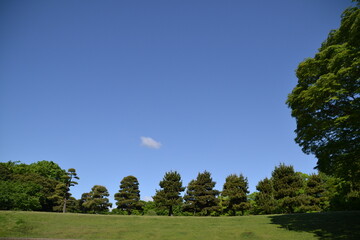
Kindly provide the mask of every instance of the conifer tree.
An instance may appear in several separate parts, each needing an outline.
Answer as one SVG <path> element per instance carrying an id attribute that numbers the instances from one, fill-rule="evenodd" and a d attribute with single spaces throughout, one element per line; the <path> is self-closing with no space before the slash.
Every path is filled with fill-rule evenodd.
<path id="1" fill-rule="evenodd" d="M 74 168 L 70 168 L 62 178 L 63 182 L 58 183 L 55 188 L 55 190 L 53 194 L 50 198 L 56 204 L 52 207 L 54 211 L 58 211 L 62 208 L 63 213 L 66 213 L 68 200 L 71 198 L 70 187 L 79 184 L 73 179 L 80 179 L 77 175 L 76 171 Z"/>
<path id="2" fill-rule="evenodd" d="M 119 192 L 114 195 L 116 202 L 117 207 L 119 210 L 126 211 L 128 215 L 131 215 L 135 209 L 136 210 L 141 211 L 142 209 L 142 204 L 140 201 L 140 196 L 139 183 L 136 177 L 132 176 L 126 176 L 128 177 L 124 177 L 120 183 L 120 188 Z"/>
<path id="3" fill-rule="evenodd" d="M 213 189 L 216 183 L 212 181 L 211 174 L 206 171 L 203 173 L 199 173 L 196 179 L 191 181 L 188 186 L 186 194 L 184 197 L 185 203 L 184 207 L 185 211 L 193 212 L 194 215 L 208 215 L 213 214 L 220 210 L 219 203 L 219 199 L 216 197 L 220 194 L 218 190 Z"/>
<path id="4" fill-rule="evenodd" d="M 63 211 L 64 213 L 64 205 L 67 200 L 65 201 L 67 189 L 67 187 L 65 183 L 58 183 L 55 188 L 54 191 L 53 195 L 48 198 L 53 201 L 54 205 L 53 206 L 53 211 L 59 212 Z M 67 197 L 68 199 L 70 196 Z"/>
<path id="5" fill-rule="evenodd" d="M 274 190 L 274 196 L 276 200 L 278 200 L 279 207 L 281 207 L 280 211 L 287 213 L 294 213 L 296 207 L 300 205 L 298 196 L 300 195 L 300 190 L 303 186 L 303 182 L 299 174 L 295 172 L 293 166 L 287 166 L 284 164 L 280 164 L 279 167 L 275 167 L 275 169 L 272 173 L 272 179 Z"/>
<path id="6" fill-rule="evenodd" d="M 181 177 L 179 173 L 170 171 L 170 172 L 165 173 L 165 175 L 163 179 L 159 184 L 162 189 L 156 191 L 156 194 L 153 198 L 157 206 L 167 208 L 168 210 L 168 215 L 171 216 L 173 215 L 173 207 L 182 203 L 182 198 L 179 194 L 185 190 L 185 189 L 182 185 Z"/>
<path id="7" fill-rule="evenodd" d="M 245 178 L 241 173 L 238 177 L 236 174 L 231 174 L 233 175 L 229 175 L 226 179 L 226 181 L 224 184 L 222 193 L 223 203 L 225 207 L 225 211 L 229 213 L 231 215 L 236 215 L 236 211 L 241 211 L 243 216 L 245 210 L 249 209 L 250 205 L 247 199 L 247 195 L 249 192 L 248 187 L 248 183 L 247 178 Z"/>
<path id="8" fill-rule="evenodd" d="M 275 213 L 276 207 L 276 202 L 274 198 L 274 190 L 273 185 L 271 180 L 267 178 L 263 180 L 259 181 L 258 186 L 257 184 L 256 188 L 259 192 L 256 194 L 255 199 L 256 205 L 258 209 L 256 210 L 263 214 L 268 214 Z"/>
<path id="9" fill-rule="evenodd" d="M 84 200 L 83 206 L 91 212 L 94 213 L 104 213 L 109 211 L 109 207 L 113 206 L 111 205 L 113 204 L 109 203 L 109 199 L 107 198 L 109 195 L 108 191 L 105 186 L 97 185 L 95 185 L 92 189 L 90 193 L 86 193 L 82 195 L 87 197 L 85 201 Z"/>
<path id="10" fill-rule="evenodd" d="M 73 186 L 77 185 L 78 183 L 75 181 L 73 180 L 75 179 L 79 180 L 79 177 L 78 177 L 75 169 L 74 168 L 70 168 L 66 174 L 64 179 L 65 181 L 66 189 L 64 197 L 63 212 L 64 214 L 66 211 L 66 207 L 68 199 L 71 197 L 70 191 L 70 187 Z"/>
<path id="11" fill-rule="evenodd" d="M 305 190 L 309 200 L 307 211 L 318 211 L 325 210 L 327 207 L 328 203 L 328 199 L 326 195 L 325 196 L 325 191 L 326 191 L 324 182 L 320 174 L 314 174 L 310 175 L 307 181 Z"/>

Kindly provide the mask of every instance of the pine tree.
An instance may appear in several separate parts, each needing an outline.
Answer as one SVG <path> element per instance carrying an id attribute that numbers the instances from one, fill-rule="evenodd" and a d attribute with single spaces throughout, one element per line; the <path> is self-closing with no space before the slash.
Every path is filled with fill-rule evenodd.
<path id="1" fill-rule="evenodd" d="M 267 178 L 263 180 L 259 181 L 258 186 L 257 184 L 256 188 L 259 192 L 256 194 L 255 199 L 256 204 L 257 208 L 257 211 L 262 214 L 268 214 L 275 213 L 276 207 L 276 202 L 274 198 L 274 190 L 273 185 L 271 180 Z"/>
<path id="2" fill-rule="evenodd" d="M 182 203 L 182 197 L 180 196 L 180 192 L 183 192 L 185 189 L 182 185 L 181 177 L 179 173 L 170 171 L 172 172 L 166 172 L 163 179 L 159 184 L 162 189 L 156 191 L 156 195 L 153 198 L 156 205 L 160 207 L 164 207 L 168 209 L 168 215 L 171 216 L 173 215 L 173 207 Z"/>
<path id="3" fill-rule="evenodd" d="M 79 180 L 79 177 L 78 177 L 75 169 L 73 168 L 69 168 L 67 174 L 65 177 L 66 191 L 64 199 L 63 209 L 63 213 L 67 212 L 66 211 L 67 200 L 71 197 L 70 191 L 70 187 L 73 186 L 77 185 L 78 183 L 72 179 L 76 179 Z"/>
<path id="4" fill-rule="evenodd" d="M 130 215 L 132 214 L 134 210 L 142 211 L 142 204 L 140 201 L 140 196 L 139 183 L 136 177 L 132 176 L 126 176 L 128 177 L 124 177 L 120 183 L 120 188 L 119 192 L 115 194 L 115 198 L 117 207 L 120 210 L 125 211 Z"/>
<path id="5" fill-rule="evenodd" d="M 307 181 L 305 190 L 308 197 L 309 198 L 308 211 L 319 211 L 324 210 L 327 208 L 329 199 L 325 196 L 325 191 L 326 191 L 324 182 L 320 175 L 321 174 L 313 174 L 311 175 L 310 175 Z"/>
<path id="6" fill-rule="evenodd" d="M 54 205 L 53 206 L 53 211 L 59 212 L 64 211 L 65 197 L 67 193 L 67 189 L 68 189 L 65 183 L 58 183 L 55 188 L 53 195 L 48 198 L 53 201 Z M 70 196 L 66 197 L 69 198 Z"/>
<path id="7" fill-rule="evenodd" d="M 109 199 L 107 198 L 109 195 L 108 191 L 105 186 L 97 185 L 95 185 L 92 189 L 90 193 L 86 193 L 82 195 L 87 197 L 85 201 L 84 200 L 83 206 L 91 212 L 94 213 L 104 213 L 109 211 L 109 207 L 113 206 L 111 205 L 113 204 L 109 203 Z"/>
<path id="8" fill-rule="evenodd" d="M 89 193 L 83 193 L 80 199 L 78 200 L 79 210 L 82 213 L 86 213 L 90 212 L 90 209 L 84 205 L 84 203 L 91 200 L 91 194 Z"/>
<path id="9" fill-rule="evenodd" d="M 223 200 L 223 204 L 225 207 L 225 211 L 229 213 L 231 215 L 236 215 L 236 211 L 241 211 L 243 216 L 245 210 L 249 209 L 250 205 L 247 199 L 247 195 L 249 192 L 248 187 L 248 183 L 247 178 L 245 178 L 241 173 L 238 177 L 236 174 L 232 174 L 227 177 L 225 183 L 223 187 L 222 196 Z"/>
<path id="10" fill-rule="evenodd" d="M 219 203 L 219 199 L 216 197 L 219 195 L 219 191 L 213 189 L 216 183 L 212 181 L 211 174 L 206 171 L 203 173 L 199 173 L 196 179 L 191 181 L 188 186 L 186 194 L 184 197 L 185 203 L 184 210 L 186 211 L 193 212 L 194 215 L 208 215 L 216 213 L 220 210 Z"/>
<path id="11" fill-rule="evenodd" d="M 74 186 L 78 184 L 74 179 L 80 179 L 77 175 L 76 171 L 74 168 L 70 168 L 63 177 L 63 183 L 59 183 L 56 187 L 54 194 L 51 198 L 58 204 L 54 206 L 54 210 L 58 211 L 60 206 L 62 206 L 62 209 L 63 213 L 66 213 L 67 207 L 67 201 L 70 199 L 71 195 L 70 191 L 70 187 Z M 59 198 L 62 198 L 62 201 L 59 200 Z"/>
<path id="12" fill-rule="evenodd" d="M 295 172 L 293 166 L 287 166 L 284 164 L 280 164 L 279 167 L 275 167 L 275 169 L 272 173 L 272 179 L 274 190 L 274 196 L 276 200 L 278 200 L 280 211 L 287 213 L 294 213 L 296 207 L 300 205 L 298 196 L 300 195 L 300 190 L 303 186 L 303 182 L 299 174 Z"/>

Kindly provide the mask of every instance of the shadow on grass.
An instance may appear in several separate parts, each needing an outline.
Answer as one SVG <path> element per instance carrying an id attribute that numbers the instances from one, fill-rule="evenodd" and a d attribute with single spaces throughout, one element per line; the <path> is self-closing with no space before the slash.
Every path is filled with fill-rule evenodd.
<path id="1" fill-rule="evenodd" d="M 280 215 L 268 216 L 271 220 L 272 224 L 280 225 L 280 227 L 291 231 L 302 231 L 314 233 L 320 240 L 330 239 L 337 240 L 353 239 L 360 240 L 360 211 L 350 211 L 348 212 L 336 212 L 316 213 L 298 214 L 284 215 Z"/>

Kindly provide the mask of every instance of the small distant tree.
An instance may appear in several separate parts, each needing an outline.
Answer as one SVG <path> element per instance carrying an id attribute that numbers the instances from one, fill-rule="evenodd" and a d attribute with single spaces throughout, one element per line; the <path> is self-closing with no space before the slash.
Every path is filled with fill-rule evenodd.
<path id="1" fill-rule="evenodd" d="M 184 197 L 185 202 L 184 209 L 186 211 L 193 212 L 194 215 L 208 215 L 216 213 L 220 210 L 219 201 L 220 200 L 216 197 L 220 194 L 218 190 L 213 189 L 216 183 L 212 181 L 211 174 L 206 171 L 203 173 L 199 173 L 196 179 L 191 181 L 190 182 L 187 188 L 187 191 Z"/>
<path id="2" fill-rule="evenodd" d="M 272 173 L 272 181 L 274 189 L 274 196 L 277 201 L 278 199 L 279 206 L 281 211 L 287 213 L 294 213 L 296 207 L 300 205 L 298 196 L 300 195 L 300 191 L 303 185 L 303 182 L 301 176 L 295 172 L 293 166 L 287 166 L 284 164 L 280 164 L 279 167 L 275 167 L 275 169 Z"/>
<path id="3" fill-rule="evenodd" d="M 156 191 L 156 195 L 153 197 L 155 204 L 159 207 L 168 209 L 168 215 L 171 216 L 173 215 L 173 207 L 181 204 L 182 202 L 182 198 L 179 194 L 185 190 L 185 189 L 182 185 L 181 177 L 179 173 L 170 171 L 170 172 L 165 173 L 165 175 L 163 179 L 159 184 L 162 189 Z"/>
<path id="4" fill-rule="evenodd" d="M 109 201 L 108 197 L 109 195 L 108 191 L 105 186 L 97 185 L 95 185 L 92 189 L 90 193 L 87 193 L 83 194 L 84 198 L 83 207 L 92 213 L 104 213 L 109 212 L 109 207 L 113 206 L 112 205 Z"/>
<path id="5" fill-rule="evenodd" d="M 225 207 L 225 211 L 229 213 L 231 215 L 236 215 L 236 211 L 241 211 L 243 216 L 245 210 L 249 209 L 250 205 L 247 199 L 247 195 L 249 192 L 248 187 L 248 183 L 247 178 L 245 178 L 241 173 L 239 176 L 235 174 L 232 174 L 227 177 L 221 194 L 223 198 L 223 206 Z"/>
<path id="6" fill-rule="evenodd" d="M 130 215 L 131 215 L 133 211 L 141 211 L 142 209 L 142 204 L 140 201 L 140 196 L 139 183 L 136 177 L 132 176 L 126 176 L 128 177 L 124 177 L 120 183 L 120 188 L 119 192 L 114 195 L 116 202 L 117 208 L 120 210 L 125 211 Z"/>
<path id="7" fill-rule="evenodd" d="M 259 192 L 257 193 L 255 197 L 256 207 L 257 207 L 256 211 L 261 214 L 268 214 L 275 213 L 276 207 L 276 202 L 274 198 L 274 190 L 273 185 L 271 180 L 267 178 L 261 180 L 256 187 L 256 188 Z"/>

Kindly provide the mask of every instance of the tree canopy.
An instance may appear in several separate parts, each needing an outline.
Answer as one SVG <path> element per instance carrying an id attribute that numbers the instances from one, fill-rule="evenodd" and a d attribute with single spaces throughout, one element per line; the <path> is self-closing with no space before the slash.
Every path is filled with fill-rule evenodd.
<path id="1" fill-rule="evenodd" d="M 224 199 L 225 211 L 230 213 L 230 215 L 236 215 L 236 211 L 241 211 L 244 215 L 244 211 L 249 208 L 249 204 L 247 200 L 247 195 L 249 192 L 248 187 L 248 183 L 247 178 L 245 178 L 241 173 L 239 176 L 235 174 L 232 174 L 227 177 L 225 182 L 223 186 L 223 190 L 221 194 Z"/>
<path id="2" fill-rule="evenodd" d="M 169 171 L 171 172 L 166 172 L 164 177 L 162 181 L 161 180 L 159 184 L 162 189 L 156 191 L 156 195 L 153 198 L 157 206 L 168 208 L 168 215 L 171 216 L 173 215 L 173 207 L 182 203 L 182 198 L 179 194 L 185 190 L 186 189 L 182 185 L 181 177 L 179 173 L 175 171 L 175 172 Z"/>
<path id="3" fill-rule="evenodd" d="M 84 200 L 83 205 L 88 211 L 89 211 L 93 213 L 104 213 L 109 212 L 109 207 L 113 206 L 112 205 L 109 201 L 108 197 L 109 195 L 107 188 L 104 186 L 98 185 L 94 185 L 90 192 L 82 195 L 87 197 Z"/>
<path id="4" fill-rule="evenodd" d="M 322 172 L 351 181 L 353 189 L 360 189 L 359 183 L 360 175 L 360 13 L 359 4 L 355 7 L 349 8 L 343 12 L 340 29 L 331 31 L 326 41 L 323 42 L 318 52 L 313 58 L 309 58 L 299 64 L 296 73 L 299 82 L 288 97 L 287 104 L 292 110 L 292 115 L 297 121 L 296 135 L 296 142 L 301 146 L 303 151 L 308 154 L 313 153 L 318 160 L 317 167 Z"/>
<path id="5" fill-rule="evenodd" d="M 217 197 L 220 192 L 214 189 L 216 183 L 212 180 L 210 172 L 204 171 L 203 173 L 199 173 L 196 179 L 191 181 L 190 182 L 187 188 L 187 191 L 184 197 L 185 203 L 185 210 L 191 212 L 195 215 L 208 215 L 216 213 L 220 209 L 218 205 L 219 201 Z"/>
<path id="6" fill-rule="evenodd" d="M 140 201 L 140 196 L 139 183 L 136 177 L 130 175 L 130 176 L 125 177 L 121 180 L 120 184 L 120 188 L 119 192 L 115 194 L 115 198 L 117 207 L 120 210 L 125 211 L 130 215 L 135 210 L 141 210 L 142 206 L 142 204 Z"/>

